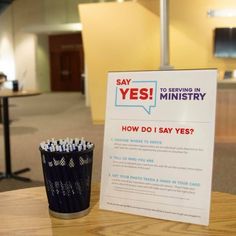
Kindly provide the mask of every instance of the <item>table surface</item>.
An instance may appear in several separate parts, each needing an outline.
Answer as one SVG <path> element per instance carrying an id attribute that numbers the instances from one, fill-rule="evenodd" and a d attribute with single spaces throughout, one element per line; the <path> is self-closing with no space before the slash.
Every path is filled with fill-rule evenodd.
<path id="1" fill-rule="evenodd" d="M 48 207 L 45 189 L 44 187 L 38 187 L 4 192 L 0 193 L 0 236 L 19 235 L 30 236 L 38 235 L 68 236 L 81 235 L 83 236 L 102 235 L 113 236 L 111 235 L 152 236 L 173 236 L 194 235 L 192 236 L 204 235 L 221 236 L 236 235 L 236 195 L 233 195 L 225 193 L 213 192 L 212 197 L 211 217 L 209 226 L 203 226 L 177 222 L 172 221 L 168 221 L 145 217 L 115 212 L 102 210 L 99 209 L 99 185 L 95 184 L 92 189 L 91 202 L 91 209 L 88 215 L 78 219 L 64 220 L 51 217 L 48 212 Z"/>
<path id="2" fill-rule="evenodd" d="M 31 96 L 38 95 L 41 93 L 37 91 L 26 90 L 22 90 L 14 92 L 12 90 L 8 89 L 3 89 L 1 90 L 0 88 L 0 98 L 9 97 L 7 98 L 14 97 L 20 97 Z"/>

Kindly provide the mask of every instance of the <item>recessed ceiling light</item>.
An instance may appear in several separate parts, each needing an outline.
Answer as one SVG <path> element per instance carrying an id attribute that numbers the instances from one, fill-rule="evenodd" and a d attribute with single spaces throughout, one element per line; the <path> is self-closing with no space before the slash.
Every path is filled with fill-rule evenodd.
<path id="1" fill-rule="evenodd" d="M 210 17 L 236 17 L 236 9 L 212 9 L 208 11 L 207 14 Z"/>

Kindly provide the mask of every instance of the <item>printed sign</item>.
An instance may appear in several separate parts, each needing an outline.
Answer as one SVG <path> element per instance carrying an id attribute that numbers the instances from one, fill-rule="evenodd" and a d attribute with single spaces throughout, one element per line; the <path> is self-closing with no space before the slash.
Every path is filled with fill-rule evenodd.
<path id="1" fill-rule="evenodd" d="M 106 114 L 101 187 L 100 200 L 100 208 L 115 211 L 164 219 L 205 225 L 209 224 L 214 141 L 216 94 L 217 76 L 217 70 L 184 70 L 162 71 L 130 72 L 111 72 L 108 77 Z"/>

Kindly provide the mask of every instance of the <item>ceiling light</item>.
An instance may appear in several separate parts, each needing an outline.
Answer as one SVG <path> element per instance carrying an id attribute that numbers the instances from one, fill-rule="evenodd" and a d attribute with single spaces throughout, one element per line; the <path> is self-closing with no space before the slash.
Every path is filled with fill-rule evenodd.
<path id="1" fill-rule="evenodd" d="M 212 9 L 208 11 L 207 14 L 210 17 L 236 17 L 236 9 L 218 9 L 214 10 Z"/>

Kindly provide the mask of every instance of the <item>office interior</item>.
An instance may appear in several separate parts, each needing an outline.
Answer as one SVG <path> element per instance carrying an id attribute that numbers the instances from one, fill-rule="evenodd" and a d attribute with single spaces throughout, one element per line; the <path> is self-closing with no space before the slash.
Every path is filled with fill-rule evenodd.
<path id="1" fill-rule="evenodd" d="M 24 174 L 34 180 L 30 183 L 9 180 L 1 181 L 0 185 L 7 185 L 2 189 L 18 188 L 44 184 L 40 162 L 40 155 L 37 146 L 42 139 L 63 136 L 84 135 L 94 141 L 96 145 L 93 180 L 98 183 L 100 178 L 103 138 L 103 128 L 105 116 L 107 71 L 149 70 L 159 70 L 161 64 L 160 53 L 161 49 L 160 38 L 160 2 L 156 0 L 114 1 L 63 0 L 13 0 L 0 12 L 0 71 L 7 75 L 8 82 L 17 79 L 24 89 L 38 90 L 43 94 L 32 98 L 12 99 L 11 104 L 12 150 L 13 166 L 30 165 L 31 172 Z M 221 10 L 229 9 L 236 9 L 236 4 L 234 0 L 196 0 L 192 1 L 186 0 L 169 0 L 169 38 L 170 66 L 176 69 L 188 69 L 217 68 L 218 72 L 217 105 L 216 118 L 215 151 L 213 188 L 236 194 L 235 182 L 236 124 L 235 94 L 236 82 L 234 75 L 236 68 L 236 58 L 215 57 L 214 52 L 214 29 L 219 28 L 230 28 L 235 27 L 235 15 L 220 16 L 216 14 Z M 67 79 L 67 58 L 71 56 L 74 61 L 79 60 L 79 70 L 74 70 L 79 76 L 79 84 L 63 85 L 54 81 L 52 77 L 56 77 L 58 72 L 55 72 L 52 58 L 58 54 L 58 48 L 57 43 L 65 39 L 61 54 L 63 71 L 61 76 Z M 24 139 L 28 140 L 29 144 L 24 149 Z M 5 165 L 2 157 L 0 166 Z M 1 144 L 1 153 L 5 152 Z"/>

